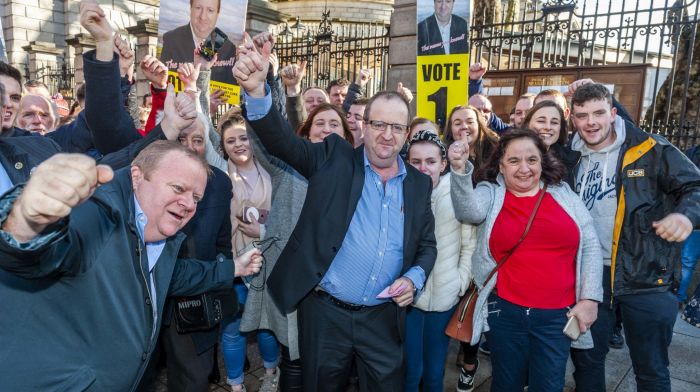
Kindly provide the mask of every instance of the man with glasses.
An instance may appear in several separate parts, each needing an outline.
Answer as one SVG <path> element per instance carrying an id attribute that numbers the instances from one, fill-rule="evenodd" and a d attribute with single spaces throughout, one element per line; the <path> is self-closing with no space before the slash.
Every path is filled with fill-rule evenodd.
<path id="1" fill-rule="evenodd" d="M 354 361 L 356 365 L 361 391 L 403 391 L 403 336 L 405 320 L 405 308 L 422 288 L 436 258 L 433 216 L 430 203 L 431 183 L 429 178 L 403 162 L 398 156 L 407 136 L 410 117 L 408 102 L 397 92 L 380 92 L 368 101 L 364 115 L 364 146 L 356 149 L 334 133 L 315 145 L 297 136 L 276 110 L 270 110 L 272 103 L 270 89 L 265 83 L 270 49 L 267 43 L 259 53 L 251 42 L 246 42 L 233 72 L 245 94 L 247 114 L 251 126 L 269 152 L 288 163 L 309 181 L 306 199 L 297 224 L 267 282 L 270 296 L 284 314 L 298 310 L 300 348 L 305 391 L 344 390 Z"/>
<path id="2" fill-rule="evenodd" d="M 417 27 L 418 45 L 418 55 L 446 54 L 462 54 L 468 52 L 468 24 L 466 20 L 452 13 L 455 0 L 434 0 L 434 13 L 419 23 Z"/>

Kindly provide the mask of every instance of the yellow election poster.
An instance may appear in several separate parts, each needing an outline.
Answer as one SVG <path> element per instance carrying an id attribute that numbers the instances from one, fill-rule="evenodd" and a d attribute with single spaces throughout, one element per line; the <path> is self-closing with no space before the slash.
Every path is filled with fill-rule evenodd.
<path id="1" fill-rule="evenodd" d="M 466 104 L 468 100 L 468 82 L 469 54 L 454 54 L 450 55 L 429 55 L 417 57 L 417 94 L 416 103 L 418 116 L 426 118 L 437 123 L 442 127 L 445 123 L 449 111 L 456 106 Z"/>
<path id="2" fill-rule="evenodd" d="M 240 105 L 240 88 L 238 85 L 230 84 L 215 81 L 211 80 L 209 86 L 210 92 L 216 89 L 220 89 L 224 91 L 224 95 L 227 99 L 227 103 L 234 105 Z M 184 89 L 181 81 L 178 76 L 177 72 L 169 71 L 168 74 L 168 82 L 173 85 L 176 92 L 180 92 Z"/>
<path id="3" fill-rule="evenodd" d="M 431 120 L 443 127 L 452 108 L 458 105 L 465 105 L 468 100 L 469 38 L 469 30 L 471 11 L 471 0 L 416 0 L 417 40 L 417 76 L 416 93 L 417 115 Z"/>

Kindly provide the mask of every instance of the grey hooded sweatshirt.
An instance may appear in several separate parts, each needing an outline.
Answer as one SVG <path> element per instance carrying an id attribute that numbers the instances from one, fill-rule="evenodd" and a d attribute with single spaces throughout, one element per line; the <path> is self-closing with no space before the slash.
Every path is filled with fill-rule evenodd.
<path id="1" fill-rule="evenodd" d="M 591 213 L 597 233 L 601 243 L 604 265 L 611 266 L 611 261 L 613 229 L 617 206 L 616 182 L 617 178 L 617 166 L 620 149 L 625 139 L 625 123 L 621 117 L 617 116 L 613 124 L 613 130 L 616 134 L 616 139 L 612 144 L 597 151 L 590 149 L 579 135 L 575 134 L 572 140 L 572 149 L 581 153 L 581 160 L 574 175 L 575 181 L 575 191 Z"/>

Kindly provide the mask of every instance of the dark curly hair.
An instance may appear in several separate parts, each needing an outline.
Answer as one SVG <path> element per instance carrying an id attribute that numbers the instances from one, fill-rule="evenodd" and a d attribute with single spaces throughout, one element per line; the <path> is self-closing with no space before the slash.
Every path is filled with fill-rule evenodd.
<path id="1" fill-rule="evenodd" d="M 343 138 L 352 145 L 354 145 L 354 139 L 347 123 L 345 113 L 340 109 L 329 103 L 322 103 L 315 108 L 309 115 L 305 121 L 298 126 L 296 134 L 308 140 L 310 129 L 316 115 L 322 112 L 329 111 L 333 111 L 337 113 L 340 119 L 343 129 Z"/>
<path id="2" fill-rule="evenodd" d="M 548 107 L 552 107 L 556 109 L 559 114 L 560 122 L 560 129 L 559 136 L 556 142 L 562 145 L 562 146 L 566 144 L 568 137 L 567 121 L 564 116 L 563 108 L 559 104 L 554 101 L 548 100 L 544 101 L 541 101 L 534 105 L 528 112 L 523 122 L 522 127 L 529 127 L 530 122 L 534 116 L 535 112 L 543 108 Z"/>
<path id="3" fill-rule="evenodd" d="M 605 100 L 608 104 L 612 105 L 612 95 L 605 85 L 598 83 L 589 83 L 577 88 L 571 99 L 572 107 L 577 106 L 582 106 L 586 102 L 594 100 Z"/>
<path id="4" fill-rule="evenodd" d="M 553 153 L 548 151 L 544 143 L 534 131 L 528 129 L 516 128 L 511 128 L 500 136 L 500 141 L 490 158 L 480 170 L 475 174 L 476 181 L 487 181 L 495 183 L 497 177 L 500 173 L 499 166 L 507 148 L 512 141 L 522 139 L 528 139 L 533 142 L 540 152 L 542 169 L 541 176 L 541 180 L 546 184 L 558 184 L 562 181 L 566 174 L 566 168 L 562 162 L 557 159 Z"/>

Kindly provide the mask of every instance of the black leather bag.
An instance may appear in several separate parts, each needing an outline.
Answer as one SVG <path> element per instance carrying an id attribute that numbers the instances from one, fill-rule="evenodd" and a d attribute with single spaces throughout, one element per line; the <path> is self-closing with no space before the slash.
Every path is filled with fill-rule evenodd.
<path id="1" fill-rule="evenodd" d="M 175 302 L 174 316 L 177 332 L 183 334 L 198 331 L 206 331 L 215 328 L 220 322 L 222 318 L 222 306 L 220 298 L 210 293 L 204 293 L 196 296 L 176 297 Z"/>

